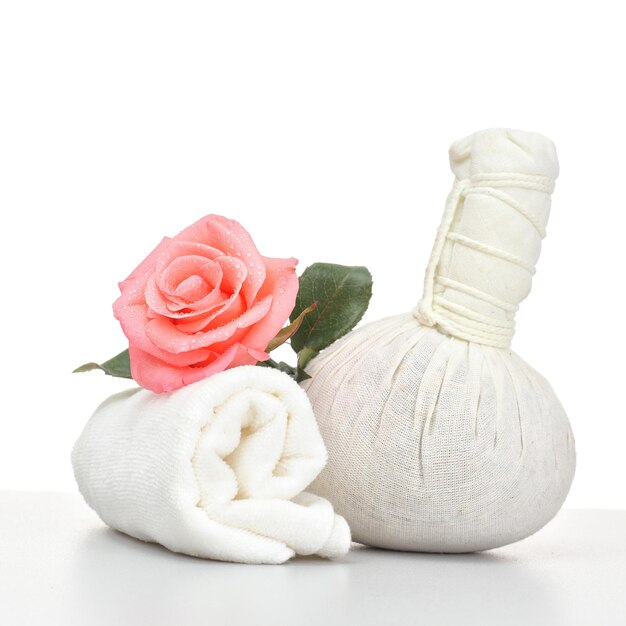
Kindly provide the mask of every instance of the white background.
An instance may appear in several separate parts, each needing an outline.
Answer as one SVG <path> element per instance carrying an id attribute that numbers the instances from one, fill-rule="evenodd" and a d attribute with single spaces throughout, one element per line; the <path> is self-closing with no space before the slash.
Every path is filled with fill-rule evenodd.
<path id="1" fill-rule="evenodd" d="M 520 310 L 514 348 L 551 381 L 568 411 L 577 440 L 579 463 L 568 506 L 626 508 L 626 396 L 624 279 L 626 210 L 623 188 L 626 154 L 625 39 L 617 3 L 537 2 L 293 2 L 33 2 L 4 2 L 0 11 L 0 67 L 1 346 L 0 489 L 75 490 L 68 456 L 73 442 L 96 405 L 108 394 L 129 384 L 97 373 L 70 375 L 72 368 L 88 360 L 104 360 L 125 347 L 125 339 L 111 312 L 117 286 L 164 235 L 172 235 L 208 212 L 219 212 L 242 222 L 266 256 L 298 256 L 303 267 L 316 260 L 368 265 L 376 278 L 369 320 L 410 309 L 419 299 L 423 272 L 452 178 L 446 158 L 450 142 L 483 127 L 504 126 L 540 131 L 555 140 L 562 163 L 549 227 L 531 296 Z"/>

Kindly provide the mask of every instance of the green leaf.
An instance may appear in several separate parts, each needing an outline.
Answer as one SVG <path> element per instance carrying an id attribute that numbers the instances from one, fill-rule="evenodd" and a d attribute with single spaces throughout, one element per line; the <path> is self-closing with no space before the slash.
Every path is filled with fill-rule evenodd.
<path id="1" fill-rule="evenodd" d="M 309 303 L 317 301 L 319 306 L 304 318 L 299 329 L 291 338 L 291 346 L 298 354 L 298 367 L 303 370 L 314 356 L 350 331 L 360 320 L 368 307 L 372 292 L 372 277 L 367 268 L 360 266 L 347 266 L 325 263 L 315 263 L 307 268 L 300 278 L 300 286 L 294 310 L 291 315 L 292 322 L 298 317 Z"/>
<path id="2" fill-rule="evenodd" d="M 319 351 L 306 346 L 301 350 L 299 351 L 298 356 L 298 368 L 301 369 L 305 367 L 309 362 L 311 360 L 317 355 Z"/>
<path id="3" fill-rule="evenodd" d="M 297 369 L 284 362 L 277 362 L 272 359 L 267 359 L 269 360 L 258 362 L 257 366 L 267 367 L 277 369 L 287 374 L 291 377 L 295 379 L 297 378 Z"/>
<path id="4" fill-rule="evenodd" d="M 297 371 L 296 369 L 295 381 L 299 383 L 303 381 L 311 378 L 311 377 L 305 370 L 298 366 Z"/>
<path id="5" fill-rule="evenodd" d="M 270 341 L 266 349 L 268 353 L 274 350 L 291 338 L 299 329 L 305 316 L 316 308 L 318 303 L 314 302 L 308 306 L 308 307 L 301 311 L 299 315 L 287 326 L 280 330 L 278 334 Z"/>
<path id="6" fill-rule="evenodd" d="M 128 348 L 114 357 L 101 364 L 93 362 L 87 363 L 75 369 L 72 373 L 79 373 L 98 369 L 103 370 L 106 374 L 111 376 L 132 379 L 130 368 L 130 361 Z"/>

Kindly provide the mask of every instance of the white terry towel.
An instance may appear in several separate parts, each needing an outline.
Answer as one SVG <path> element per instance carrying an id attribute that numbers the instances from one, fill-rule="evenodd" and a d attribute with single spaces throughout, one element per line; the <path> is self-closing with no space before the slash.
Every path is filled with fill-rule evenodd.
<path id="1" fill-rule="evenodd" d="M 265 367 L 241 366 L 212 376 L 171 393 L 158 395 L 143 389 L 134 389 L 111 396 L 94 413 L 74 446 L 72 457 L 75 477 L 84 498 L 107 525 L 144 541 L 157 542 L 171 550 L 201 557 L 245 563 L 282 563 L 297 554 L 335 558 L 348 552 L 351 534 L 345 520 L 334 513 L 331 503 L 322 498 L 303 491 L 325 466 L 326 452 L 307 394 L 287 375 Z"/>

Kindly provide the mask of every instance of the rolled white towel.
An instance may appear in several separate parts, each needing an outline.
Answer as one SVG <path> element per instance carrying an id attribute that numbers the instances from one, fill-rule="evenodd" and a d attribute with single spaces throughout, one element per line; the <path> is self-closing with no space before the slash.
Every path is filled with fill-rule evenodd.
<path id="1" fill-rule="evenodd" d="M 315 554 L 333 559 L 348 552 L 351 535 L 346 520 L 335 514 L 329 501 L 303 491 L 324 467 L 327 453 L 306 394 L 287 374 L 259 366 L 244 366 L 228 370 L 168 394 L 157 395 L 144 389 L 133 389 L 109 397 L 94 413 L 73 448 L 72 459 L 76 480 L 85 499 L 107 525 L 139 539 L 158 543 L 173 551 L 212 559 L 249 563 L 282 563 L 296 554 Z"/>

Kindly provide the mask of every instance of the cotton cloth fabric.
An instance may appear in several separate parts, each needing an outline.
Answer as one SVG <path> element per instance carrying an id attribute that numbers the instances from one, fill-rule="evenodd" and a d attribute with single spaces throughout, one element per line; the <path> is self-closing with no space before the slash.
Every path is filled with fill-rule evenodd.
<path id="1" fill-rule="evenodd" d="M 337 511 L 346 517 L 356 541 L 385 548 L 433 552 L 465 552 L 489 549 L 522 539 L 538 530 L 556 514 L 567 495 L 575 470 L 574 440 L 566 414 L 548 382 L 508 347 L 514 330 L 514 316 L 520 301 L 528 294 L 550 208 L 550 193 L 559 168 L 553 143 L 538 134 L 492 128 L 454 143 L 449 153 L 456 178 L 426 273 L 424 295 L 417 310 L 360 327 L 317 356 L 306 369 L 312 378 L 302 383 L 310 398 L 329 452 L 328 464 L 310 488 L 316 495 L 332 498 Z"/>
<path id="2" fill-rule="evenodd" d="M 73 448 L 72 459 L 76 480 L 85 499 L 107 525 L 141 540 L 158 543 L 173 551 L 206 558 L 246 563 L 282 563 L 297 554 L 336 558 L 348 552 L 351 534 L 345 520 L 336 514 L 328 500 L 303 491 L 323 468 L 327 455 L 307 396 L 291 378 L 276 370 L 255 366 L 244 366 L 225 371 L 176 391 L 158 395 L 143 389 L 132 389 L 110 397 L 94 413 Z"/>

